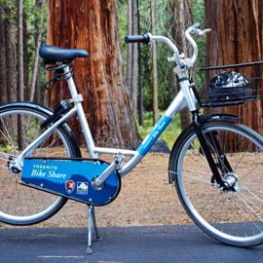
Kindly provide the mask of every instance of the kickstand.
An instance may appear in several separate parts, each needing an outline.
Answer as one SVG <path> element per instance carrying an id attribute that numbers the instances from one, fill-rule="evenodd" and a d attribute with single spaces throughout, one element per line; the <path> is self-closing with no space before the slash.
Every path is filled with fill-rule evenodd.
<path id="1" fill-rule="evenodd" d="M 93 252 L 91 246 L 92 248 L 92 225 L 91 221 L 93 221 L 93 225 L 95 233 L 96 239 L 99 240 L 100 238 L 98 231 L 97 225 L 96 222 L 95 209 L 93 205 L 88 205 L 88 244 L 86 252 L 88 254 L 92 254 Z"/>

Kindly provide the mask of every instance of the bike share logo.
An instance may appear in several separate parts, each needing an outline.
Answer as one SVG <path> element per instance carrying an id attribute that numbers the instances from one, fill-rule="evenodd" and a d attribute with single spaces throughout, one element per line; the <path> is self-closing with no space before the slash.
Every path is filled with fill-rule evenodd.
<path id="1" fill-rule="evenodd" d="M 75 188 L 75 182 L 73 180 L 69 180 L 65 182 L 65 188 L 68 194 L 71 194 Z"/>

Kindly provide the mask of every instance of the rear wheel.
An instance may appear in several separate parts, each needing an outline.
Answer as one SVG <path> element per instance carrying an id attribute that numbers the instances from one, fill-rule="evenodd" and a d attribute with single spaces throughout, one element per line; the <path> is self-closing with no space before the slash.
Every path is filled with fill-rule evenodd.
<path id="1" fill-rule="evenodd" d="M 47 219 L 56 213 L 64 205 L 67 200 L 66 198 L 57 196 L 44 192 L 25 186 L 20 183 L 21 172 L 15 168 L 15 165 L 16 157 L 20 155 L 21 151 L 40 135 L 44 128 L 41 128 L 41 124 L 46 120 L 51 113 L 49 110 L 30 104 L 31 106 L 11 104 L 0 107 L 0 199 L 0 221 L 10 224 L 17 225 L 27 225 L 37 223 Z M 33 149 L 26 157 L 79 157 L 79 154 L 71 139 L 69 131 L 62 126 L 55 130 L 55 132 L 35 149 Z"/>
<path id="2" fill-rule="evenodd" d="M 220 241 L 231 245 L 240 246 L 251 246 L 263 243 L 263 156 L 262 152 L 263 146 L 263 142 L 262 137 L 247 127 L 233 123 L 225 122 L 208 122 L 201 125 L 201 131 L 207 143 L 214 161 L 221 176 L 225 183 L 226 187 L 222 188 L 217 184 L 206 159 L 199 141 L 192 126 L 186 130 L 178 139 L 172 151 L 170 162 L 170 176 L 174 178 L 177 191 L 181 201 L 187 212 L 194 221 L 201 229 L 214 238 Z M 226 156 L 228 163 L 224 160 Z M 220 152 L 218 146 L 220 145 Z"/>

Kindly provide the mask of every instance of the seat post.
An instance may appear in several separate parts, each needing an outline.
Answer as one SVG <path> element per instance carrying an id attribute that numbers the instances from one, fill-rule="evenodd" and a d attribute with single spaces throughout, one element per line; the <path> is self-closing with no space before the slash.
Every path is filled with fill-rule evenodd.
<path id="1" fill-rule="evenodd" d="M 67 82 L 72 98 L 75 98 L 78 94 L 76 86 L 74 81 L 72 75 L 70 68 L 67 64 L 63 69 L 65 74 L 65 79 L 66 77 Z"/>
<path id="2" fill-rule="evenodd" d="M 75 85 L 70 67 L 67 64 L 64 68 L 65 77 L 72 97 L 72 101 L 73 101 L 77 111 L 77 115 L 79 120 L 80 125 L 81 125 L 86 144 L 89 150 L 90 156 L 92 158 L 98 158 L 98 154 L 95 151 L 95 144 L 88 124 L 82 104 L 83 98 L 81 94 L 78 94 L 77 89 Z"/>

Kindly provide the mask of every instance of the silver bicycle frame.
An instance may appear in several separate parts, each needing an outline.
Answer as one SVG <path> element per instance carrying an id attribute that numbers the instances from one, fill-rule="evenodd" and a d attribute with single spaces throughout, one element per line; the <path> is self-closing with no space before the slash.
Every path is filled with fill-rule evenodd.
<path id="1" fill-rule="evenodd" d="M 180 91 L 177 94 L 164 114 L 136 150 L 131 150 L 111 148 L 97 147 L 94 142 L 88 123 L 86 119 L 82 104 L 83 98 L 81 94 L 78 94 L 74 81 L 70 72 L 69 66 L 65 65 L 64 70 L 65 76 L 71 95 L 71 100 L 74 104 L 74 107 L 46 130 L 22 152 L 18 158 L 18 162 L 22 168 L 23 159 L 44 141 L 44 139 L 51 135 L 57 127 L 66 121 L 75 114 L 76 114 L 80 123 L 86 144 L 91 158 L 97 158 L 99 154 L 110 154 L 114 155 L 114 160 L 103 173 L 96 178 L 95 184 L 99 186 L 109 177 L 114 170 L 118 169 L 119 174 L 123 176 L 135 167 L 148 152 L 159 137 L 167 127 L 176 114 L 186 107 L 191 111 L 195 111 L 197 108 L 197 103 L 195 95 L 191 88 L 189 80 L 186 73 L 188 67 L 192 67 L 196 59 L 198 51 L 197 45 L 194 49 L 194 53 L 192 59 L 187 59 L 181 60 L 177 47 L 167 38 L 162 36 L 153 36 L 149 34 L 151 41 L 158 40 L 166 43 L 174 52 L 174 57 L 168 59 L 168 60 L 177 64 L 175 72 L 179 78 Z M 119 159 L 123 160 L 125 156 L 129 158 L 124 164 L 120 166 L 116 164 L 116 156 L 123 156 Z M 191 30 L 197 30 L 195 25 L 188 29 L 186 36 L 190 43 L 191 38 L 190 34 Z M 204 32 L 199 30 L 201 33 Z"/>
<path id="2" fill-rule="evenodd" d="M 85 117 L 84 111 L 81 103 L 78 99 L 74 99 L 79 97 L 72 76 L 67 80 L 68 84 L 72 97 L 75 106 L 72 110 L 77 114 L 80 124 L 82 128 L 87 147 L 92 158 L 96 158 L 100 154 L 121 154 L 130 157 L 129 159 L 123 166 L 119 171 L 120 175 L 122 176 L 126 174 L 136 166 L 147 153 L 177 113 L 181 111 L 183 108 L 188 107 L 190 111 L 196 110 L 196 99 L 194 95 L 189 88 L 190 86 L 189 80 L 186 78 L 184 73 L 181 73 L 180 76 L 182 80 L 180 83 L 180 87 L 181 89 L 172 102 L 161 119 L 158 122 L 149 134 L 139 146 L 136 151 L 130 150 L 111 148 L 96 147 L 92 136 L 90 130 L 88 123 Z M 71 111 L 63 117 L 62 121 L 68 119 L 69 115 L 72 115 Z M 65 67 L 65 72 L 69 72 L 69 68 Z M 109 174 L 112 170 L 109 168 Z M 106 175 L 103 177 L 107 177 Z"/>
<path id="3" fill-rule="evenodd" d="M 82 104 L 83 99 L 81 94 L 78 94 L 73 78 L 70 75 L 68 65 L 63 69 L 68 76 L 67 82 L 71 95 L 71 100 L 74 104 L 74 107 L 53 124 L 34 141 L 22 152 L 19 159 L 21 160 L 35 148 L 39 146 L 48 136 L 53 133 L 56 128 L 75 114 L 77 114 L 78 119 L 81 126 L 86 144 L 91 158 L 97 158 L 99 154 L 113 154 L 111 155 L 120 154 L 129 158 L 119 170 L 119 174 L 123 176 L 135 167 L 147 153 L 174 117 L 176 113 L 180 112 L 183 108 L 188 107 L 191 111 L 196 109 L 196 100 L 194 95 L 189 88 L 189 80 L 181 73 L 182 80 L 180 84 L 181 89 L 176 96 L 162 117 L 149 134 L 139 146 L 136 150 L 131 150 L 112 148 L 96 147 L 89 126 L 88 122 L 86 119 Z M 110 165 L 108 171 L 102 174 L 104 176 L 98 178 L 97 184 L 102 183 L 110 174 L 115 169 L 115 165 Z"/>

